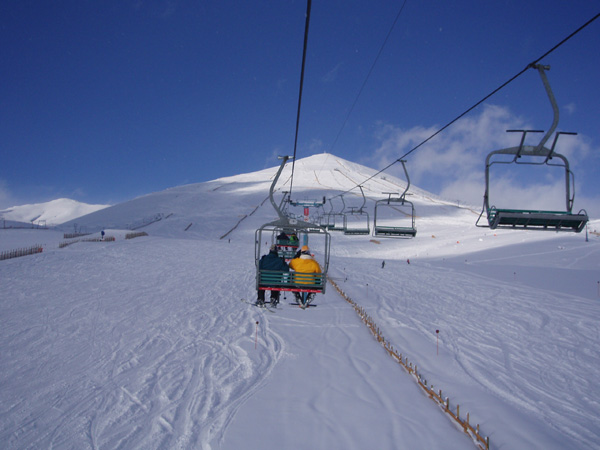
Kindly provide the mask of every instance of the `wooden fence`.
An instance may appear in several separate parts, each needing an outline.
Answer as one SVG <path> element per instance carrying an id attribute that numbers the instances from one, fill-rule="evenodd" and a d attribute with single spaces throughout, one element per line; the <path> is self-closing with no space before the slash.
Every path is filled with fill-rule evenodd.
<path id="1" fill-rule="evenodd" d="M 125 239 L 133 239 L 138 237 L 147 236 L 148 236 L 148 233 L 146 232 L 136 232 L 132 233 L 127 233 L 125 237 Z"/>
<path id="2" fill-rule="evenodd" d="M 80 237 L 85 236 L 90 234 L 92 233 L 64 233 L 63 238 L 66 239 L 71 239 Z"/>
<path id="3" fill-rule="evenodd" d="M 19 249 L 0 252 L 0 261 L 3 260 L 15 258 L 40 253 L 43 251 L 43 247 L 40 245 L 35 245 L 28 248 L 23 248 Z"/>
<path id="4" fill-rule="evenodd" d="M 64 248 L 70 245 L 80 242 L 113 242 L 117 239 L 113 236 L 106 236 L 102 239 L 103 238 L 96 238 L 80 239 L 69 241 L 64 241 L 60 243 L 59 244 L 59 248 Z"/>

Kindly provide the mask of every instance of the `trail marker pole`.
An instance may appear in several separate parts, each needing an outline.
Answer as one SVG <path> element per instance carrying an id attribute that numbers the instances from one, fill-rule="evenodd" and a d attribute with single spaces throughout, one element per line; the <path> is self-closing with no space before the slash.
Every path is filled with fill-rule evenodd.
<path id="1" fill-rule="evenodd" d="M 436 329 L 436 355 L 439 355 L 439 329 Z"/>
<path id="2" fill-rule="evenodd" d="M 258 327 L 259 321 L 256 321 L 256 326 L 255 343 L 255 350 L 257 347 L 257 339 Z"/>
<path id="3" fill-rule="evenodd" d="M 585 230 L 586 228 L 585 242 L 589 242 L 588 235 L 588 225 L 586 221 L 586 225 Z"/>

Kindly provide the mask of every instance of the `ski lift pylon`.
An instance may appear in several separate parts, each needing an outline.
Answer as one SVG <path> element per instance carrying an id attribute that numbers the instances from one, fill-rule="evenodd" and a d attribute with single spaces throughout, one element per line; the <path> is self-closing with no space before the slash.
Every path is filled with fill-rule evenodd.
<path id="1" fill-rule="evenodd" d="M 524 145 L 526 133 L 540 133 L 544 131 L 536 130 L 506 130 L 510 132 L 522 132 L 522 137 L 519 146 L 493 151 L 486 157 L 484 204 L 480 215 L 476 223 L 477 226 L 490 228 L 531 229 L 580 232 L 588 222 L 588 214 L 582 209 L 577 214 L 573 214 L 574 190 L 574 179 L 566 157 L 554 151 L 560 134 L 574 135 L 577 133 L 556 132 L 551 148 L 544 146 L 558 125 L 559 115 L 558 106 L 545 72 L 550 66 L 536 65 L 533 67 L 538 70 L 543 83 L 554 113 L 552 125 L 537 146 Z M 544 165 L 564 168 L 565 176 L 565 188 L 566 202 L 564 210 L 514 209 L 497 208 L 490 204 L 490 167 L 496 164 Z M 480 220 L 485 211 L 487 218 L 487 224 L 479 225 Z M 508 160 L 502 160 L 496 157 L 500 155 L 515 155 Z M 551 162 L 555 158 L 561 161 L 557 163 Z M 521 160 L 525 156 L 528 160 Z"/>

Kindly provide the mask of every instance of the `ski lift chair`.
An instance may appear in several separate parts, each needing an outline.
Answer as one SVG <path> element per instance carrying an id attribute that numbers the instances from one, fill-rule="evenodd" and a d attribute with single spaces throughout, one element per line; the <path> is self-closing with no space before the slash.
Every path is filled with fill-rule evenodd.
<path id="1" fill-rule="evenodd" d="M 344 235 L 370 235 L 370 220 L 368 212 L 364 208 L 366 200 L 362 186 L 359 186 L 363 200 L 362 204 L 359 208 L 351 207 L 350 212 L 344 214 Z"/>
<path id="2" fill-rule="evenodd" d="M 287 217 L 273 199 L 273 191 L 279 177 L 289 157 L 285 156 L 270 188 L 270 200 L 279 217 L 277 220 L 262 225 L 255 233 L 255 248 L 256 290 L 262 290 L 291 292 L 298 294 L 300 305 L 304 308 L 308 306 L 316 293 L 325 293 L 330 250 L 330 236 L 326 229 L 318 225 Z M 282 230 L 288 235 L 295 234 L 300 238 L 300 236 L 311 242 L 312 250 L 323 249 L 318 260 L 322 273 L 309 273 L 276 271 L 260 269 L 261 250 L 265 235 L 270 235 L 272 240 L 279 236 Z M 280 244 L 290 244 L 289 240 Z"/>
<path id="3" fill-rule="evenodd" d="M 343 231 L 345 235 L 370 235 L 370 220 L 368 212 L 360 208 L 356 209 L 352 206 L 350 212 L 344 214 L 344 226 Z"/>
<path id="4" fill-rule="evenodd" d="M 415 226 L 415 217 L 414 206 L 412 202 L 405 200 L 404 196 L 400 197 L 392 197 L 392 195 L 399 195 L 394 193 L 383 193 L 388 195 L 387 199 L 378 200 L 375 205 L 374 222 L 374 236 L 387 237 L 415 237 L 417 233 Z M 388 212 L 392 211 L 397 217 L 393 218 L 392 224 L 384 225 L 382 221 L 384 215 L 384 211 Z M 410 221 L 410 225 L 406 224 L 407 217 Z"/>
<path id="5" fill-rule="evenodd" d="M 330 242 L 330 234 L 322 227 L 311 223 L 286 219 L 284 223 L 278 220 L 261 226 L 255 233 L 255 248 L 256 286 L 257 290 L 272 290 L 312 294 L 325 293 L 326 285 L 326 278 L 329 264 Z M 288 272 L 265 270 L 259 269 L 259 263 L 262 256 L 261 247 L 265 235 L 278 236 L 282 229 L 299 236 L 307 236 L 313 250 L 317 250 L 318 261 L 323 273 L 312 273 L 308 274 L 297 272 Z M 288 260 L 292 259 L 296 252 L 297 246 L 296 250 L 286 249 L 283 257 Z"/>
<path id="6" fill-rule="evenodd" d="M 346 208 L 344 200 L 343 195 L 339 195 L 342 202 L 342 209 L 338 212 L 333 212 L 333 202 L 329 198 L 331 209 L 328 214 L 328 224 L 327 229 L 333 231 L 344 231 L 344 216 L 345 216 L 344 212 Z"/>
<path id="7" fill-rule="evenodd" d="M 399 195 L 395 193 L 383 193 L 388 195 L 387 199 L 378 200 L 375 205 L 374 220 L 374 236 L 389 237 L 407 237 L 411 238 L 416 236 L 417 231 L 415 227 L 415 212 L 413 203 L 405 199 L 410 185 L 410 179 L 405 164 L 406 160 L 401 160 L 402 165 L 407 179 L 407 184 L 403 193 L 398 197 L 392 197 L 392 195 Z M 385 225 L 381 223 L 385 212 L 393 214 L 392 225 Z M 410 217 L 410 226 L 406 226 L 406 217 Z M 389 219 L 388 213 L 385 218 Z"/>
<path id="8" fill-rule="evenodd" d="M 528 133 L 540 133 L 544 131 L 536 130 L 506 130 L 510 132 L 519 132 L 523 134 L 519 146 L 493 151 L 486 157 L 485 178 L 485 188 L 483 209 L 476 223 L 477 226 L 491 228 L 528 229 L 581 232 L 589 220 L 586 212 L 582 209 L 577 214 L 573 213 L 574 191 L 574 177 L 566 157 L 554 151 L 560 134 L 574 135 L 577 133 L 557 132 L 550 150 L 544 145 L 557 127 L 559 115 L 557 104 L 545 73 L 550 67 L 538 65 L 533 67 L 537 69 L 539 73 L 554 111 L 554 119 L 551 127 L 537 146 L 524 145 L 525 138 Z M 565 210 L 514 209 L 498 208 L 490 204 L 490 167 L 496 164 L 533 165 L 563 168 L 565 173 Z M 487 219 L 487 224 L 479 225 L 480 220 L 485 211 Z M 507 159 L 504 155 L 509 155 L 513 157 Z"/>

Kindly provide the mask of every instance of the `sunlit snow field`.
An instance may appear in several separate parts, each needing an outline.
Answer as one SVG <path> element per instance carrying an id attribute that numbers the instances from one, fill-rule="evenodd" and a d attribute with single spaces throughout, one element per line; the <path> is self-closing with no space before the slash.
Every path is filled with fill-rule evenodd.
<path id="1" fill-rule="evenodd" d="M 3 448 L 16 448 L 389 449 L 474 448 L 473 442 L 417 385 L 372 336 L 352 308 L 330 285 L 307 311 L 291 305 L 289 294 L 274 314 L 239 301 L 254 301 L 254 231 L 276 216 L 266 197 L 276 168 L 155 193 L 76 219 L 77 226 L 97 236 L 102 228 L 115 242 L 80 242 L 58 249 L 64 233 L 76 227 L 70 222 L 58 230 L 0 230 L 0 250 L 43 244 L 44 253 L 0 262 L 0 443 Z M 332 233 L 330 277 L 375 320 L 385 338 L 416 365 L 423 376 L 477 423 L 494 448 L 594 448 L 600 446 L 600 354 L 600 244 L 596 220 L 581 234 L 475 228 L 478 211 L 443 201 L 415 188 L 416 239 L 390 239 Z M 296 162 L 294 189 L 299 198 L 317 198 L 352 187 L 353 182 L 371 174 L 370 169 L 330 156 L 319 155 Z M 388 176 L 364 185 L 369 209 L 386 189 L 402 190 L 403 182 Z M 149 236 L 126 240 L 125 234 L 134 225 Z M 361 198 L 348 194 L 347 204 L 361 205 Z M 322 258 L 323 249 L 312 247 L 316 259 Z"/>

